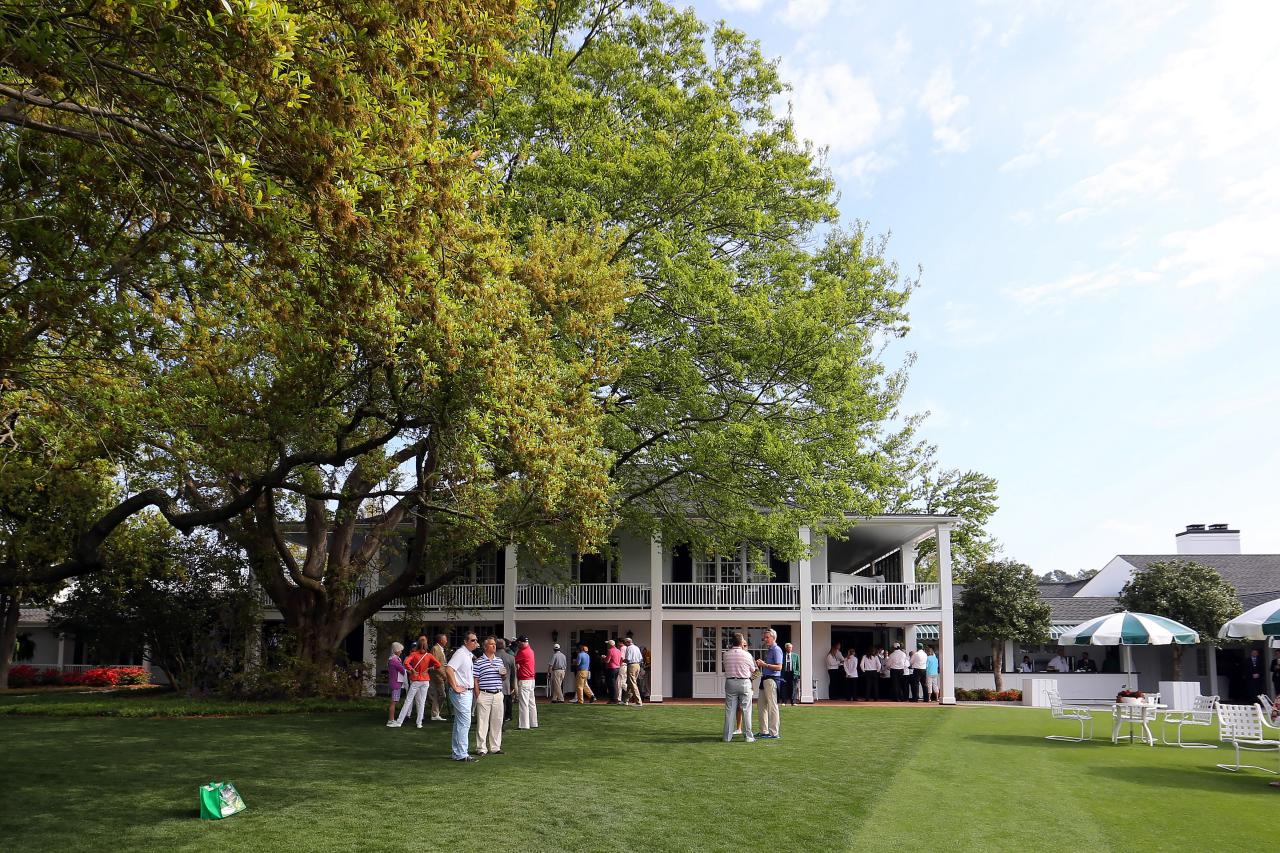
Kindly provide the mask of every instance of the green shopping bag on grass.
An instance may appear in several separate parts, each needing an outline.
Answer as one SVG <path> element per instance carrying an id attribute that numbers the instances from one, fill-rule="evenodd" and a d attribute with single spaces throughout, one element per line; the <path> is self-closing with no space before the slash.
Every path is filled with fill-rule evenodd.
<path id="1" fill-rule="evenodd" d="M 200 816 L 202 820 L 218 820 L 239 813 L 247 808 L 243 800 L 232 783 L 215 781 L 199 787 L 200 807 Z"/>

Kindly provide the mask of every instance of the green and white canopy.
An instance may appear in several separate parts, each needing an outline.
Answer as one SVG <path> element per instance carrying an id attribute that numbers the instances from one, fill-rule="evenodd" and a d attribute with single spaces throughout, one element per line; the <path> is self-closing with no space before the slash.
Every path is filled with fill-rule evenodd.
<path id="1" fill-rule="evenodd" d="M 1146 645 L 1195 644 L 1200 641 L 1196 631 L 1180 623 L 1165 617 L 1149 614 L 1123 611 L 1088 620 L 1058 638 L 1059 643 L 1065 645 L 1116 645 L 1123 646 Z"/>
<path id="2" fill-rule="evenodd" d="M 1219 631 L 1219 637 L 1225 639 L 1261 640 L 1280 635 L 1280 599 L 1275 599 L 1254 607 L 1226 623 Z"/>

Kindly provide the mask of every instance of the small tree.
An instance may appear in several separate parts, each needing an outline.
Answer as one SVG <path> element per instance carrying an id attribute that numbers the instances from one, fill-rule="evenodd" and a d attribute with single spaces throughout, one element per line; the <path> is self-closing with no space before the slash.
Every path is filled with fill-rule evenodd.
<path id="1" fill-rule="evenodd" d="M 1039 596 L 1036 576 L 1028 565 L 1009 560 L 982 562 L 963 577 L 964 586 L 956 619 L 956 636 L 962 640 L 986 640 L 991 643 L 996 691 L 1003 690 L 1004 644 L 1010 640 L 1032 643 L 1042 642 L 1048 637 L 1050 608 Z"/>
<path id="2" fill-rule="evenodd" d="M 1181 622 L 1199 633 L 1201 643 L 1213 646 L 1218 644 L 1217 633 L 1221 625 L 1241 613 L 1241 606 L 1236 589 L 1214 568 L 1188 560 L 1156 561 L 1136 572 L 1120 591 L 1119 602 L 1124 609 L 1155 614 Z M 1180 681 L 1183 645 L 1173 644 L 1173 678 Z"/>

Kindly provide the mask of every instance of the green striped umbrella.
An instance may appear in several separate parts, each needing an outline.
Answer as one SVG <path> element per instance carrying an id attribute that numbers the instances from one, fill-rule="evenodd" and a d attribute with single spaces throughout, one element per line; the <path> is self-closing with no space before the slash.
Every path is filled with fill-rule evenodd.
<path id="1" fill-rule="evenodd" d="M 1057 642 L 1064 645 L 1113 645 L 1125 647 L 1125 658 L 1126 676 L 1131 682 L 1132 666 L 1132 655 L 1128 647 L 1142 645 L 1195 644 L 1200 641 L 1196 631 L 1174 620 L 1151 614 L 1122 611 L 1089 620 L 1061 636 Z"/>
<path id="2" fill-rule="evenodd" d="M 1239 639 L 1262 640 L 1280 635 L 1280 599 L 1275 599 L 1254 607 L 1226 623 L 1219 631 L 1219 637 L 1226 639 Z"/>

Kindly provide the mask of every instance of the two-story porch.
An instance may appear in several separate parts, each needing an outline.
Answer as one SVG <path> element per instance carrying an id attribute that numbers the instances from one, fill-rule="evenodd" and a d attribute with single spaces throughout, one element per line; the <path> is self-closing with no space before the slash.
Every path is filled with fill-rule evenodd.
<path id="1" fill-rule="evenodd" d="M 619 535 L 612 557 L 573 556 L 564 583 L 523 582 L 534 572 L 511 547 L 479 560 L 467 583 L 447 586 L 411 601 L 394 601 L 367 626 L 364 659 L 382 662 L 391 635 L 377 624 L 402 623 L 406 611 L 422 615 L 423 630 L 452 634 L 468 628 L 508 637 L 529 636 L 542 671 L 557 642 L 566 654 L 585 641 L 595 659 L 606 639 L 631 636 L 646 652 L 650 698 L 723 696 L 721 653 L 733 631 L 744 631 L 755 649 L 765 626 L 774 627 L 783 642 L 792 642 L 801 659 L 800 695 L 803 702 L 827 698 L 824 658 L 833 640 L 860 650 L 872 644 L 914 643 L 916 624 L 938 624 L 942 672 L 950 672 L 951 622 L 949 531 L 954 517 L 905 515 L 852 519 L 842 536 L 812 536 L 806 528 L 800 535 L 810 547 L 809 558 L 787 562 L 766 554 L 762 560 L 744 548 L 731 555 L 699 556 L 680 546 L 665 548 L 660 542 Z M 939 537 L 940 583 L 915 583 L 914 568 L 917 544 L 932 536 Z M 954 695 L 950 684 L 944 684 L 945 699 Z"/>

